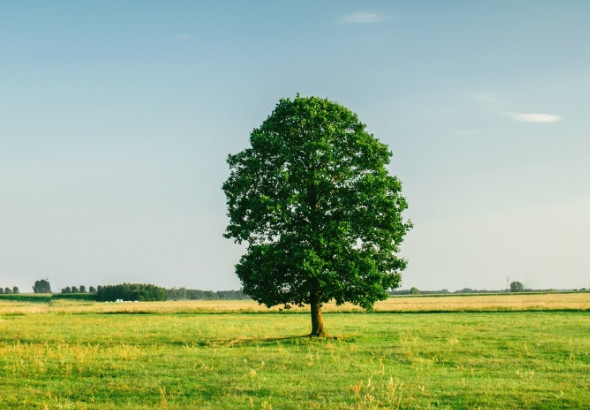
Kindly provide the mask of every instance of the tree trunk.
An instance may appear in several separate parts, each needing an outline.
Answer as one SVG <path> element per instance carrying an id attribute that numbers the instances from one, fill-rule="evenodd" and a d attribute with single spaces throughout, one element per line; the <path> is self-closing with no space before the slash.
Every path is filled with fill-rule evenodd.
<path id="1" fill-rule="evenodd" d="M 318 296 L 314 291 L 310 295 L 311 318 L 312 324 L 312 330 L 310 336 L 313 337 L 320 337 L 325 336 L 323 320 L 321 309 L 322 305 Z"/>

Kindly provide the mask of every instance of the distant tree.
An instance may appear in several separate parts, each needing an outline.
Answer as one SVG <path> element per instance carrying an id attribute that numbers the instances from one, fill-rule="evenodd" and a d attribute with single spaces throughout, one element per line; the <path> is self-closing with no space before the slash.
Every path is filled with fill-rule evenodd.
<path id="1" fill-rule="evenodd" d="M 4 294 L 4 288 L 0 287 L 0 294 Z"/>
<path id="2" fill-rule="evenodd" d="M 5 287 L 4 292 L 4 293 L 9 294 L 13 293 L 12 292 L 11 288 L 7 287 Z"/>
<path id="3" fill-rule="evenodd" d="M 415 295 L 420 294 L 421 292 L 420 290 L 415 287 L 412 287 L 410 290 L 410 294 Z"/>
<path id="4" fill-rule="evenodd" d="M 77 287 L 76 286 L 72 286 L 71 289 L 71 293 L 78 293 L 79 291 Z"/>
<path id="5" fill-rule="evenodd" d="M 12 292 L 13 290 L 13 294 L 19 294 L 20 292 L 18 287 L 16 286 L 14 286 Z"/>
<path id="6" fill-rule="evenodd" d="M 95 287 L 94 286 L 90 286 L 89 289 L 89 293 L 96 293 L 97 291 Z"/>
<path id="7" fill-rule="evenodd" d="M 71 293 L 71 289 L 68 285 L 68 287 L 62 288 L 61 293 L 63 294 L 67 294 Z"/>
<path id="8" fill-rule="evenodd" d="M 51 289 L 50 284 L 48 280 L 40 279 L 42 280 L 37 280 L 34 284 L 33 289 L 34 293 L 51 293 Z"/>
<path id="9" fill-rule="evenodd" d="M 311 312 L 311 336 L 325 335 L 321 309 L 323 303 L 333 300 L 338 304 L 350 302 L 368 309 L 378 300 L 387 299 L 389 289 L 398 287 L 407 261 L 398 256 L 399 247 L 410 224 L 401 217 L 408 205 L 401 193 L 401 181 L 389 173 L 388 166 L 392 154 L 387 146 L 365 130 L 365 126 L 353 112 L 337 103 L 316 97 L 297 97 L 293 99 L 281 99 L 270 116 L 250 136 L 251 147 L 228 157 L 230 176 L 222 186 L 227 198 L 229 224 L 224 235 L 248 246 L 236 269 L 245 293 L 269 307 L 309 304 Z"/>
<path id="10" fill-rule="evenodd" d="M 80 293 L 86 293 L 86 287 L 84 285 L 80 285 L 79 290 Z"/>
<path id="11" fill-rule="evenodd" d="M 513 292 L 522 292 L 524 291 L 524 287 L 522 283 L 518 281 L 514 281 L 510 283 L 510 291 Z"/>

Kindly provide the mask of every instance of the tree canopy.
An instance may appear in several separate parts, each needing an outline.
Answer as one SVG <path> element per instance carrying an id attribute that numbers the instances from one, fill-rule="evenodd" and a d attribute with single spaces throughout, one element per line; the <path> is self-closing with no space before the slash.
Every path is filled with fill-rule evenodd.
<path id="1" fill-rule="evenodd" d="M 523 292 L 524 290 L 524 286 L 521 282 L 517 281 L 514 281 L 510 283 L 510 291 L 513 292 Z"/>
<path id="2" fill-rule="evenodd" d="M 51 289 L 49 281 L 44 279 L 43 279 L 35 281 L 33 288 L 34 293 L 51 293 Z"/>
<path id="3" fill-rule="evenodd" d="M 236 267 L 236 272 L 242 282 L 244 292 L 269 307 L 275 305 L 310 304 L 312 317 L 312 335 L 324 335 L 321 305 L 333 299 L 339 304 L 350 302 L 370 309 L 375 301 L 388 298 L 387 290 L 398 287 L 407 261 L 398 256 L 399 246 L 412 223 L 403 220 L 402 213 L 408 206 L 401 192 L 401 181 L 389 173 L 387 166 L 392 155 L 387 146 L 376 139 L 350 110 L 334 102 L 316 97 L 297 97 L 293 99 L 281 99 L 269 117 L 250 136 L 251 147 L 227 158 L 231 174 L 223 186 L 227 199 L 229 222 L 224 235 L 248 246 Z"/>

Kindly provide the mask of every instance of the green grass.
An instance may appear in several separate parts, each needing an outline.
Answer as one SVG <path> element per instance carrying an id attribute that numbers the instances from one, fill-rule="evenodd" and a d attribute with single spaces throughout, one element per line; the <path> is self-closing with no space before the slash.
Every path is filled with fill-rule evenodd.
<path id="1" fill-rule="evenodd" d="M 18 301 L 44 303 L 50 302 L 52 298 L 52 294 L 0 294 L 0 301 Z"/>
<path id="2" fill-rule="evenodd" d="M 92 293 L 67 293 L 65 294 L 53 294 L 52 296 L 52 300 L 63 299 L 77 300 L 84 301 L 95 301 L 96 299 L 96 294 Z"/>
<path id="3" fill-rule="evenodd" d="M 0 408 L 229 408 L 324 408 L 558 408 L 563 407 L 584 408 L 590 401 L 590 312 L 384 313 L 325 313 L 326 329 L 337 338 L 316 340 L 301 336 L 309 332 L 309 315 L 305 313 L 198 314 L 166 313 L 137 314 L 75 313 L 54 312 L 0 315 Z"/>
<path id="4" fill-rule="evenodd" d="M 46 303 L 52 300 L 63 299 L 81 300 L 88 301 L 95 301 L 95 294 L 87 293 L 54 294 L 47 293 L 41 294 L 24 294 L 0 294 L 0 301 L 14 301 L 35 302 L 39 302 Z"/>

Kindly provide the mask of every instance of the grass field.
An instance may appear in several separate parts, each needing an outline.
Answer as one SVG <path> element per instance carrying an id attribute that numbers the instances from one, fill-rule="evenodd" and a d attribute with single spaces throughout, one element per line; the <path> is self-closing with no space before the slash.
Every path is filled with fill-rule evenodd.
<path id="1" fill-rule="evenodd" d="M 62 300 L 48 302 L 0 301 L 0 408 L 323 408 L 561 408 L 586 408 L 590 402 L 590 294 L 393 298 L 376 306 L 375 314 L 352 311 L 350 307 L 326 306 L 325 329 L 336 338 L 316 340 L 303 337 L 310 329 L 308 312 L 262 313 L 255 302 L 176 302 L 107 304 Z"/>

